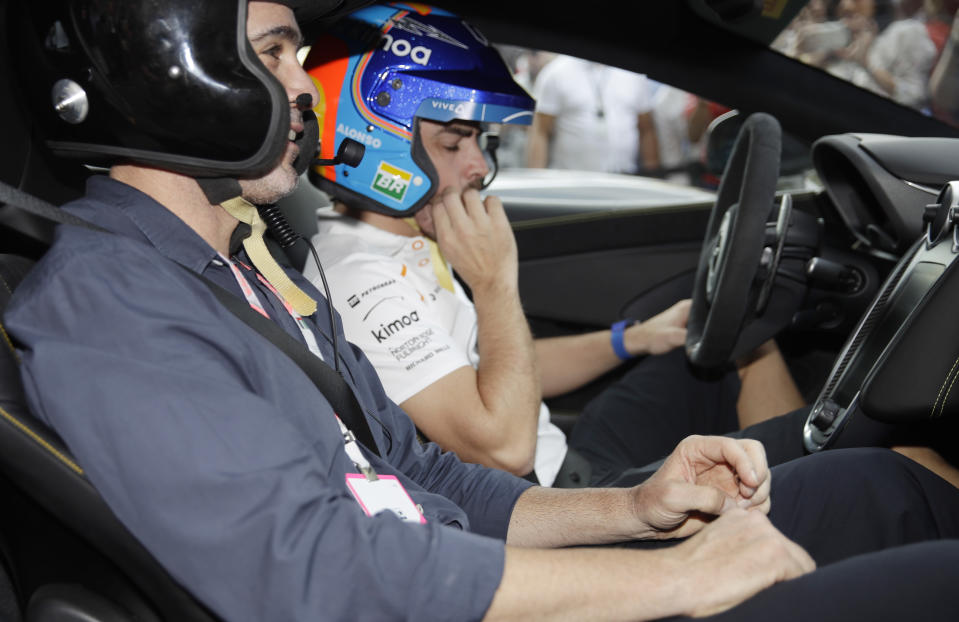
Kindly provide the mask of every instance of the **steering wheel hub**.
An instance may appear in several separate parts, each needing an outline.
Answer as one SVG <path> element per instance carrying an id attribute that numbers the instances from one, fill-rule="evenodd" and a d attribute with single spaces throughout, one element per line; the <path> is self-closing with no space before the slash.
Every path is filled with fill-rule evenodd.
<path id="1" fill-rule="evenodd" d="M 718 286 L 718 281 L 722 273 L 728 249 L 730 223 L 734 220 L 737 207 L 735 205 L 730 207 L 723 216 L 720 226 L 713 245 L 713 249 L 709 257 L 708 272 L 706 284 L 706 299 L 712 305 L 714 294 Z"/>

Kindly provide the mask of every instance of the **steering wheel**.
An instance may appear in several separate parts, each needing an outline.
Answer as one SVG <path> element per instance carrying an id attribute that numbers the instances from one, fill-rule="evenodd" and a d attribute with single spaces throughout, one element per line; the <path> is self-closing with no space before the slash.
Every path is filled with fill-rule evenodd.
<path id="1" fill-rule="evenodd" d="M 769 285 L 775 273 L 775 262 L 766 245 L 766 222 L 773 205 L 779 172 L 782 132 L 777 119 L 765 113 L 754 113 L 746 119 L 737 137 L 723 175 L 711 214 L 695 277 L 686 343 L 687 356 L 694 365 L 710 368 L 719 367 L 753 349 L 760 343 L 742 343 L 740 335 L 747 318 L 762 309 L 768 299 Z M 781 213 L 779 226 L 788 221 L 788 214 Z"/>

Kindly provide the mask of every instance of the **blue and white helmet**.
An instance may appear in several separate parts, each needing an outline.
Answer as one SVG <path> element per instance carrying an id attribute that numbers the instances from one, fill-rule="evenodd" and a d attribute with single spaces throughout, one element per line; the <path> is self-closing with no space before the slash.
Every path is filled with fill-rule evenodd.
<path id="1" fill-rule="evenodd" d="M 413 3 L 394 3 L 369 6 L 347 17 L 315 41 L 304 66 L 315 82 L 321 97 L 315 109 L 319 122 L 321 158 L 332 158 L 346 137 L 366 145 L 366 155 L 356 169 L 341 165 L 315 167 L 310 179 L 321 189 L 352 206 L 395 216 L 408 216 L 424 206 L 438 188 L 437 174 L 419 140 L 417 118 L 443 122 L 461 120 L 490 124 L 531 124 L 535 101 L 514 79 L 501 57 L 481 33 L 455 15 L 434 7 Z"/>

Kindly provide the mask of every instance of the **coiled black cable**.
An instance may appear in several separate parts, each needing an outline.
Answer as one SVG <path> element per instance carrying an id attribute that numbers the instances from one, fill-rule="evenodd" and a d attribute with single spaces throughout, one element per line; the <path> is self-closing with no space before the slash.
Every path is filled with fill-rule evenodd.
<path id="1" fill-rule="evenodd" d="M 259 213 L 267 227 L 282 249 L 289 248 L 299 241 L 305 242 L 309 247 L 320 275 L 323 286 L 330 318 L 331 332 L 330 338 L 332 345 L 335 371 L 340 372 L 337 332 L 334 309 L 328 283 L 317 253 L 311 242 L 293 230 L 285 216 L 275 204 L 263 206 L 258 206 Z"/>
<path id="2" fill-rule="evenodd" d="M 342 375 L 340 368 L 337 333 L 336 318 L 328 283 L 316 250 L 311 241 L 297 233 L 290 225 L 282 211 L 276 205 L 258 206 L 259 214 L 282 249 L 289 248 L 299 241 L 306 243 L 310 250 L 314 261 L 320 275 L 323 286 L 330 318 L 331 332 L 330 339 L 333 351 L 335 370 Z M 373 414 L 364 410 L 364 412 L 379 424 L 382 428 L 388 444 L 387 453 L 392 450 L 393 439 L 389 428 L 384 425 L 380 419 Z"/>
<path id="3" fill-rule="evenodd" d="M 302 236 L 295 232 L 288 222 L 284 215 L 276 205 L 258 206 L 259 213 L 262 219 L 273 236 L 283 249 L 288 248 L 297 242 Z"/>

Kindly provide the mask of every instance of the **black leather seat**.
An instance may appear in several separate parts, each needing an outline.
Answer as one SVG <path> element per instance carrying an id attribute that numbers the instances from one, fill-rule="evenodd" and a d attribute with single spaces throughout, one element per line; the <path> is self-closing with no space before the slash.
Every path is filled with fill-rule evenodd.
<path id="1" fill-rule="evenodd" d="M 120 524 L 56 435 L 30 414 L 26 406 L 18 369 L 17 355 L 9 336 L 0 323 L 4 344 L 0 345 L 0 499 L 4 499 L 0 513 L 0 533 L 7 564 L 28 622 L 45 620 L 114 622 L 125 621 L 213 622 L 216 618 L 171 578 L 138 541 Z M 14 289 L 33 263 L 20 256 L 0 254 L 0 318 Z"/>

